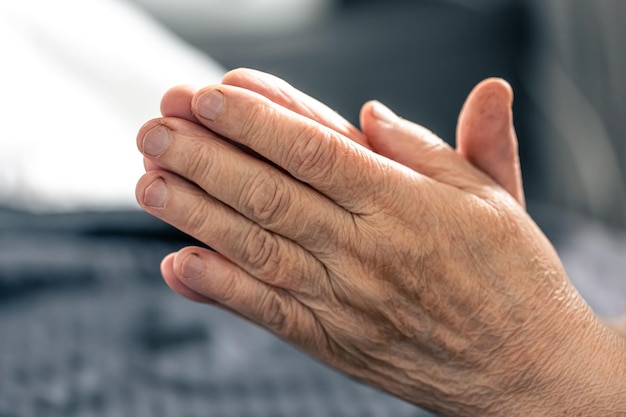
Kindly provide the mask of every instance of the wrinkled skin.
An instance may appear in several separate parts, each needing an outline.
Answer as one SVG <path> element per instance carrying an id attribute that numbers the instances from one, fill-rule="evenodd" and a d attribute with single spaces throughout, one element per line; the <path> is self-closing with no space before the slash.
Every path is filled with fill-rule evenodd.
<path id="1" fill-rule="evenodd" d="M 161 272 L 172 289 L 191 299 L 219 305 L 262 326 L 346 374 L 443 415 L 483 416 L 546 415 L 625 415 L 625 341 L 598 321 L 569 282 L 551 245 L 525 212 L 512 124 L 506 122 L 485 131 L 475 113 L 488 107 L 464 108 L 459 121 L 458 153 L 427 131 L 395 116 L 376 103 L 368 103 L 361 112 L 363 134 L 318 103 L 272 86 L 273 80 L 249 81 L 253 77 L 242 71 L 229 74 L 221 85 L 172 93 L 163 100 L 164 117 L 147 122 L 138 133 L 138 145 L 146 160 L 147 174 L 137 183 L 137 200 L 147 211 L 214 248 L 216 252 L 198 247 L 186 248 L 164 259 Z M 480 139 L 504 134 L 507 142 L 481 157 Z M 207 106 L 204 99 L 212 94 L 223 107 Z M 405 151 L 404 143 L 411 143 L 419 157 Z M 501 91 L 492 79 L 485 86 Z M 391 131 L 399 142 L 384 139 Z M 482 115 L 488 119 L 498 112 L 488 111 Z M 488 162 L 499 159 L 506 161 L 500 165 Z"/>

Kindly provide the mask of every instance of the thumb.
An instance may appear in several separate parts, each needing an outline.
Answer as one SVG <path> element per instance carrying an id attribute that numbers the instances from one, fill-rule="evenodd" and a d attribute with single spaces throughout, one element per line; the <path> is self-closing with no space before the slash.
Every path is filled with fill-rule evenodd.
<path id="1" fill-rule="evenodd" d="M 474 167 L 444 141 L 432 132 L 422 126 L 397 116 L 388 108 L 378 101 L 370 101 L 365 104 L 361 110 L 361 126 L 373 151 L 407 167 L 434 180 L 466 190 L 471 190 L 480 195 L 482 186 L 489 183 L 495 183 L 482 172 Z"/>
<path id="2" fill-rule="evenodd" d="M 473 165 L 487 174 L 517 200 L 524 207 L 525 202 L 519 158 L 517 139 L 513 124 L 512 108 L 513 94 L 511 87 L 506 81 L 496 78 L 491 78 L 483 81 L 474 88 L 466 100 L 460 113 L 457 126 L 457 151 Z"/>

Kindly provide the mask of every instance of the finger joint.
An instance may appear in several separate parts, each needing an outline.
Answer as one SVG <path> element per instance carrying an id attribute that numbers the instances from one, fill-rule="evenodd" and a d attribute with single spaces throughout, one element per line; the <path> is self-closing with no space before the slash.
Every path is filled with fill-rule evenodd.
<path id="1" fill-rule="evenodd" d="M 243 188 L 241 195 L 243 200 L 241 205 L 244 215 L 254 221 L 270 227 L 280 220 L 290 205 L 290 195 L 285 188 L 287 185 L 276 176 L 271 173 L 263 173 L 257 175 L 249 180 Z"/>
<path id="2" fill-rule="evenodd" d="M 281 263 L 280 248 L 280 244 L 276 236 L 259 227 L 256 227 L 249 230 L 243 240 L 241 252 L 241 259 L 253 275 L 264 277 L 273 277 L 274 280 L 279 276 Z"/>
<path id="3" fill-rule="evenodd" d="M 317 126 L 312 125 L 302 129 L 294 139 L 287 157 L 287 170 L 300 179 L 306 182 L 319 179 L 328 179 L 334 165 L 335 141 L 331 134 Z"/>
<path id="4" fill-rule="evenodd" d="M 261 301 L 261 317 L 262 323 L 277 333 L 282 334 L 285 332 L 290 314 L 289 308 L 289 304 L 286 299 L 285 295 L 281 290 L 273 289 L 268 291 Z"/>

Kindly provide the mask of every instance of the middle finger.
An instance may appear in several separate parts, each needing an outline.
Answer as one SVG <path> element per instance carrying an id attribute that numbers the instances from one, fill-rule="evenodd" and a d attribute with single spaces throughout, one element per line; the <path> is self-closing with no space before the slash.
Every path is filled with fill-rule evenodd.
<path id="1" fill-rule="evenodd" d="M 138 147 L 145 157 L 157 163 L 161 168 L 175 173 L 198 185 L 209 195 L 229 206 L 242 215 L 266 229 L 294 241 L 313 253 L 326 253 L 336 230 L 350 230 L 350 215 L 324 196 L 275 167 L 252 156 L 206 129 L 189 121 L 175 118 L 164 118 L 150 121 L 141 128 L 138 137 Z M 307 218 L 302 213 L 309 213 Z"/>

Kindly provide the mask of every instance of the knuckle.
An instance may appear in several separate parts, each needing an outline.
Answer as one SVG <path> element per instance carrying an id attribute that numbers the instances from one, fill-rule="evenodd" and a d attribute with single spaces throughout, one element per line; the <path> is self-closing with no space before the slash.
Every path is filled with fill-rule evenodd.
<path id="1" fill-rule="evenodd" d="M 242 260 L 255 274 L 264 277 L 277 277 L 279 274 L 281 262 L 279 242 L 275 236 L 260 228 L 253 228 L 247 235 L 243 241 L 242 256 Z"/>
<path id="2" fill-rule="evenodd" d="M 269 285 L 303 295 L 319 295 L 322 291 L 320 281 L 310 278 L 322 276 L 325 272 L 320 270 L 319 266 L 308 257 L 295 252 L 289 241 L 284 241 L 279 237 L 261 228 L 255 228 L 242 237 L 242 245 L 238 251 L 238 258 L 247 272 Z"/>
<path id="3" fill-rule="evenodd" d="M 307 178 L 324 177 L 332 168 L 334 161 L 334 146 L 335 142 L 331 136 L 331 133 L 320 129 L 316 126 L 312 125 L 302 129 L 294 140 L 288 159 L 288 170 L 291 172 L 296 172 Z"/>
<path id="4" fill-rule="evenodd" d="M 243 202 L 242 207 L 244 211 L 244 215 L 249 218 L 267 225 L 271 225 L 280 219 L 290 204 L 290 195 L 285 189 L 285 183 L 276 177 L 268 173 L 264 173 L 256 176 L 249 180 L 242 193 Z"/>
<path id="5" fill-rule="evenodd" d="M 289 315 L 288 304 L 282 292 L 275 290 L 269 290 L 261 301 L 261 319 L 264 324 L 277 332 L 281 332 L 286 329 Z"/>

